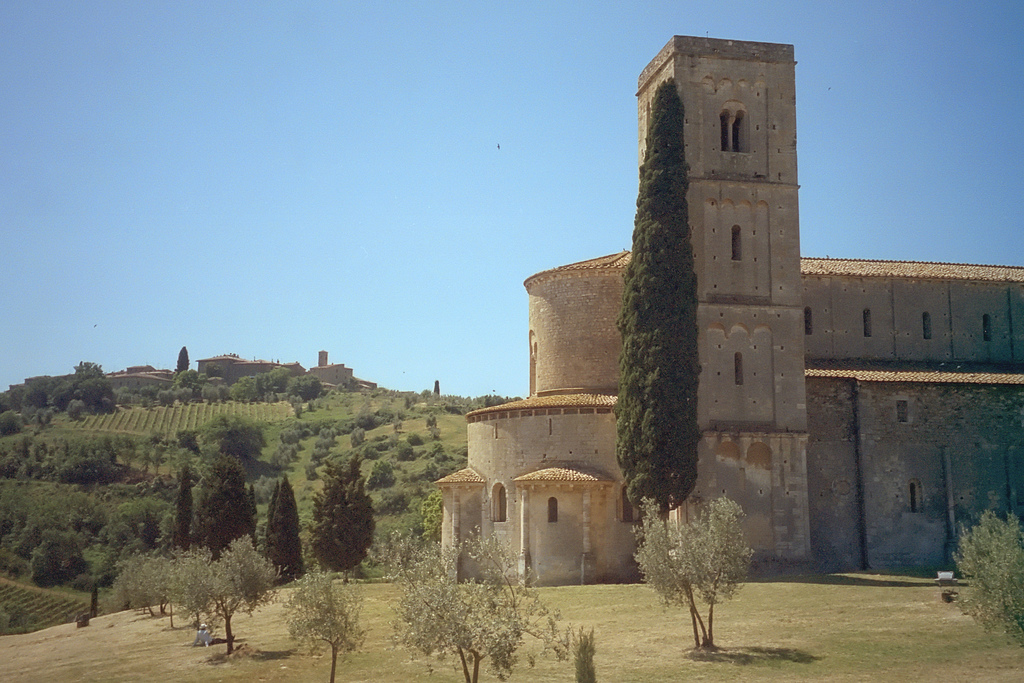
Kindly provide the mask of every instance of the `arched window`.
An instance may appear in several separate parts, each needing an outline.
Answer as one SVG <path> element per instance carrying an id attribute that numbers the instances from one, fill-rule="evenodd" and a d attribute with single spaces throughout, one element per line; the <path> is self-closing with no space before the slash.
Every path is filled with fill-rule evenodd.
<path id="1" fill-rule="evenodd" d="M 931 318 L 930 313 L 924 312 L 922 315 L 922 329 L 923 339 L 928 340 L 932 339 L 932 329 Z"/>
<path id="2" fill-rule="evenodd" d="M 632 504 L 629 499 L 627 493 L 627 487 L 622 485 L 621 492 L 621 501 L 622 513 L 621 518 L 623 522 L 634 522 L 634 513 Z"/>
<path id="3" fill-rule="evenodd" d="M 732 240 L 731 245 L 732 261 L 740 261 L 742 258 L 742 251 L 741 228 L 737 225 L 732 226 Z"/>
<path id="4" fill-rule="evenodd" d="M 863 336 L 867 338 L 872 336 L 871 313 L 871 309 L 864 309 L 862 314 L 863 320 Z"/>
<path id="5" fill-rule="evenodd" d="M 743 362 L 741 353 L 738 352 L 734 354 L 734 379 L 736 385 L 743 385 Z"/>
<path id="6" fill-rule="evenodd" d="M 983 341 L 988 342 L 992 341 L 991 326 L 991 318 L 989 314 L 984 314 L 982 319 L 982 323 Z"/>
<path id="7" fill-rule="evenodd" d="M 507 521 L 507 496 L 505 488 L 501 483 L 495 484 L 492 496 L 493 510 L 492 518 L 494 522 L 503 522 Z"/>
<path id="8" fill-rule="evenodd" d="M 922 499 L 922 492 L 920 480 L 912 479 L 909 483 L 909 496 L 910 512 L 916 513 L 921 511 Z"/>
<path id="9" fill-rule="evenodd" d="M 548 523 L 557 523 L 558 519 L 558 502 L 556 497 L 550 497 L 547 502 L 548 510 Z"/>
<path id="10" fill-rule="evenodd" d="M 813 327 L 812 312 L 810 307 L 805 307 L 804 312 L 804 321 L 805 335 L 813 335 Z"/>
<path id="11" fill-rule="evenodd" d="M 731 101 L 726 103 L 719 116 L 720 120 L 720 147 L 722 152 L 731 152 L 744 153 L 749 151 L 746 113 L 741 103 L 737 101 Z"/>

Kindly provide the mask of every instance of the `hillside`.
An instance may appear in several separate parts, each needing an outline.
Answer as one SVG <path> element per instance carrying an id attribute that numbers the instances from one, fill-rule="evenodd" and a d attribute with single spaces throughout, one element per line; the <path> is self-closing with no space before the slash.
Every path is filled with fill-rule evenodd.
<path id="1" fill-rule="evenodd" d="M 258 502 L 258 525 L 265 522 L 266 506 L 275 484 L 285 473 L 293 485 L 302 524 L 310 520 L 313 495 L 322 488 L 320 473 L 324 461 L 359 456 L 375 508 L 378 538 L 395 530 L 420 534 L 424 528 L 420 507 L 426 497 L 436 490 L 433 481 L 466 465 L 466 413 L 486 400 L 377 389 L 363 392 L 336 391 L 309 402 L 240 403 L 236 402 L 174 401 L 173 405 L 119 406 L 111 413 L 83 415 L 78 420 L 59 412 L 25 425 L 20 433 L 0 438 L 0 575 L 41 585 L 65 584 L 87 592 L 95 582 L 108 587 L 116 574 L 119 558 L 166 547 L 179 471 L 187 463 L 200 473 L 216 447 L 203 438 L 203 425 L 218 415 L 237 415 L 260 422 L 267 442 L 257 458 L 243 461 Z M 48 561 L 36 558 L 45 547 Z"/>

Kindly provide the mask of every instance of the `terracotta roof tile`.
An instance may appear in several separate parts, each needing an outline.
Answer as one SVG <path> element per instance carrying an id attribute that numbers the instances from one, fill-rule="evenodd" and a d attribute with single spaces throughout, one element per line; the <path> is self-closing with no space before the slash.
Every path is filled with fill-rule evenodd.
<path id="1" fill-rule="evenodd" d="M 962 280 L 969 280 L 999 282 L 1024 282 L 1024 267 L 963 264 L 952 263 L 815 258 L 801 258 L 801 275 L 876 277 L 893 277 L 919 279 Z"/>
<path id="2" fill-rule="evenodd" d="M 801 275 L 872 277 L 892 277 L 916 279 L 969 280 L 997 282 L 1024 282 L 1024 267 L 931 262 L 802 257 L 801 262 Z M 526 284 L 538 277 L 556 273 L 577 271 L 622 270 L 630 262 L 631 252 L 623 251 L 618 253 L 562 266 L 540 272 L 527 279 Z"/>
<path id="3" fill-rule="evenodd" d="M 631 259 L 631 252 L 623 251 L 618 253 L 587 260 L 573 263 L 542 271 L 531 276 L 524 281 L 524 285 L 528 286 L 531 281 L 550 275 L 578 271 L 587 271 L 594 272 L 604 270 L 615 272 L 624 269 Z"/>
<path id="4" fill-rule="evenodd" d="M 467 417 L 507 411 L 541 408 L 586 407 L 601 408 L 613 408 L 617 400 L 617 395 L 581 393 L 565 394 L 538 396 L 471 411 Z"/>
<path id="5" fill-rule="evenodd" d="M 840 369 L 807 369 L 804 374 L 808 377 L 855 379 L 864 382 L 918 382 L 923 383 L 1024 385 L 1024 374 L 952 372 L 938 371 L 862 370 Z"/>
<path id="6" fill-rule="evenodd" d="M 614 481 L 611 477 L 603 473 L 595 471 L 589 471 L 575 467 L 551 467 L 528 473 L 514 479 L 515 482 L 591 482 Z"/>
<path id="7" fill-rule="evenodd" d="M 485 479 L 472 468 L 465 468 L 448 475 L 434 482 L 440 484 L 471 483 L 477 483 L 481 484 L 485 483 Z"/>

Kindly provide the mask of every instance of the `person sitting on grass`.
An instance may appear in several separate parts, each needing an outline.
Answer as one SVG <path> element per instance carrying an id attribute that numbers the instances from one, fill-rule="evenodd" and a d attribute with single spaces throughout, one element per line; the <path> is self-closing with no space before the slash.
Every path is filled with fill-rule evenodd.
<path id="1" fill-rule="evenodd" d="M 192 646 L 195 647 L 201 644 L 207 647 L 211 644 L 211 636 L 205 623 L 200 625 L 200 626 Z"/>

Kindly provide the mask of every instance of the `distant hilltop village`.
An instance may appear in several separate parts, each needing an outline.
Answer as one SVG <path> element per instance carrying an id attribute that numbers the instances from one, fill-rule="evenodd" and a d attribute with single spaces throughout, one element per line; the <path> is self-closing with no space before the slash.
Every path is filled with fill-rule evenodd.
<path id="1" fill-rule="evenodd" d="M 243 378 L 269 372 L 278 368 L 285 368 L 293 376 L 311 375 L 317 377 L 326 388 L 349 385 L 372 389 L 377 387 L 376 383 L 354 377 L 353 370 L 342 364 L 328 363 L 328 351 L 320 350 L 318 358 L 318 365 L 307 370 L 298 362 L 283 363 L 258 359 L 248 360 L 234 354 L 225 354 L 196 361 L 199 373 L 204 374 L 211 380 L 229 386 Z M 124 370 L 106 374 L 114 391 L 122 388 L 137 389 L 147 386 L 169 387 L 173 383 L 174 371 L 165 369 L 157 369 L 150 365 L 128 367 Z"/>

